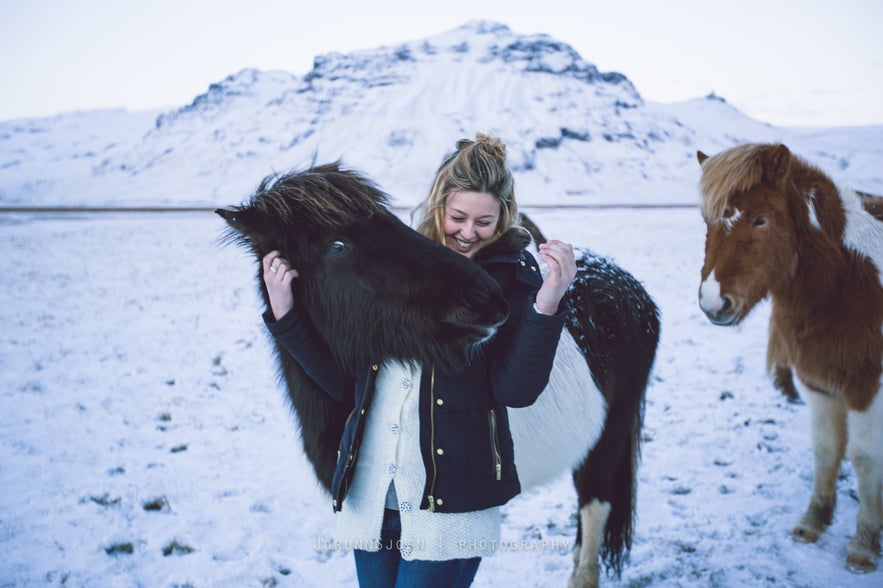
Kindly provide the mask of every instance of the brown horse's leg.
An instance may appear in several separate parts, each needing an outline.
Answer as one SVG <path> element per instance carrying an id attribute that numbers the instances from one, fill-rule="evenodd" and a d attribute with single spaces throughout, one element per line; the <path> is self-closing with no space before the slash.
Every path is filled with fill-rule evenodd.
<path id="1" fill-rule="evenodd" d="M 794 383 L 792 372 L 789 366 L 786 344 L 776 325 L 774 314 L 770 321 L 767 351 L 767 371 L 772 377 L 774 387 L 778 390 L 792 403 L 801 403 L 800 398 Z"/>
<path id="2" fill-rule="evenodd" d="M 846 425 L 846 408 L 844 402 L 839 398 L 811 391 L 807 395 L 811 418 L 811 434 L 814 453 L 814 475 L 812 495 L 809 506 L 793 531 L 792 537 L 799 542 L 815 542 L 832 521 L 836 498 L 836 481 L 845 452 L 847 436 Z"/>
<path id="3" fill-rule="evenodd" d="M 883 530 L 883 499 L 881 495 L 883 475 L 883 398 L 879 391 L 876 399 L 865 412 L 848 411 L 849 437 L 849 456 L 858 480 L 859 508 L 856 525 L 856 534 L 848 544 L 846 566 L 849 570 L 859 573 L 866 573 L 875 570 L 881 547 L 881 530 Z"/>
<path id="4" fill-rule="evenodd" d="M 791 370 L 788 366 L 776 365 L 771 369 L 774 387 L 782 393 L 790 403 L 800 404 L 801 400 L 794 384 Z"/>
<path id="5" fill-rule="evenodd" d="M 600 580 L 599 554 L 603 540 L 603 536 L 611 508 L 610 503 L 594 500 L 581 507 L 579 511 L 581 534 L 580 541 L 574 551 L 574 568 L 567 588 L 597 588 Z"/>

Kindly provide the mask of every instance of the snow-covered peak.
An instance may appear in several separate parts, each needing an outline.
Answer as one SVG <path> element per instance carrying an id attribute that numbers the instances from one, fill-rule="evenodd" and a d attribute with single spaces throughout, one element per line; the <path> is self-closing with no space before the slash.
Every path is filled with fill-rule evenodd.
<path id="1" fill-rule="evenodd" d="M 304 78 L 309 81 L 320 79 L 335 81 L 343 79 L 359 82 L 367 86 L 382 85 L 406 79 L 398 66 L 404 64 L 461 63 L 468 60 L 489 65 L 495 62 L 525 73 L 544 73 L 565 76 L 589 83 L 626 84 L 634 102 L 640 102 L 640 96 L 631 83 L 624 75 L 616 72 L 602 73 L 593 64 L 586 61 L 568 44 L 555 40 L 547 35 L 518 35 L 504 24 L 483 20 L 474 20 L 445 33 L 425 39 L 346 54 L 332 53 L 316 57 L 312 71 Z"/>
<path id="2" fill-rule="evenodd" d="M 293 84 L 297 84 L 297 77 L 287 72 L 273 71 L 266 72 L 250 68 L 231 75 L 219 82 L 211 84 L 206 92 L 197 96 L 192 103 L 172 112 L 162 114 L 156 118 L 156 128 L 159 129 L 174 123 L 178 119 L 193 116 L 208 118 L 222 111 L 235 108 L 239 105 L 252 100 L 263 101 L 268 100 Z"/>

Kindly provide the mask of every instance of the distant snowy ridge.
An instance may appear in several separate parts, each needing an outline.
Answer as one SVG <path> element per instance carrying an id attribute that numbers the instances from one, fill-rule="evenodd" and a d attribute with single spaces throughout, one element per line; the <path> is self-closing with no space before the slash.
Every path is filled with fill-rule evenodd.
<path id="1" fill-rule="evenodd" d="M 458 139 L 482 131 L 496 133 L 507 142 L 520 200 L 526 204 L 695 203 L 699 169 L 694 156 L 698 148 L 710 154 L 745 141 L 781 141 L 846 184 L 871 193 L 883 193 L 883 126 L 848 129 L 784 129 L 751 119 L 714 95 L 676 104 L 646 102 L 624 74 L 601 72 L 566 44 L 544 35 L 518 35 L 499 22 L 473 21 L 439 36 L 364 51 L 317 56 L 312 70 L 303 76 L 279 71 L 244 70 L 216 83 L 186 106 L 166 113 L 91 112 L 64 114 L 53 118 L 0 122 L 0 205 L 218 205 L 242 201 L 264 175 L 337 159 L 370 175 L 401 205 L 412 205 L 424 197 L 435 168 Z"/>

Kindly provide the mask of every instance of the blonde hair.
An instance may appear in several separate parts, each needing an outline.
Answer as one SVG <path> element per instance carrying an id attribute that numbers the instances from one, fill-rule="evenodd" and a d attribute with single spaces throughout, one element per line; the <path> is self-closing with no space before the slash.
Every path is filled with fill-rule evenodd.
<path id="1" fill-rule="evenodd" d="M 518 222 L 518 212 L 514 189 L 514 179 L 506 161 L 506 147 L 500 139 L 491 135 L 477 133 L 475 140 L 462 139 L 457 142 L 455 151 L 446 158 L 437 171 L 427 199 L 413 211 L 412 218 L 419 218 L 416 229 L 423 235 L 442 244 L 445 240 L 444 227 L 445 208 L 447 197 L 454 192 L 468 191 L 492 194 L 500 202 L 500 216 L 493 238 L 497 238 Z"/>

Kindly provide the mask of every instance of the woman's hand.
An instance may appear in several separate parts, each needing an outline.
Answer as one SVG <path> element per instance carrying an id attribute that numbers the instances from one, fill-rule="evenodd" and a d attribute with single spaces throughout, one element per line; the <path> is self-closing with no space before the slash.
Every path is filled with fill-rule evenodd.
<path id="1" fill-rule="evenodd" d="M 541 259 L 547 264 L 549 270 L 536 297 L 536 308 L 542 314 L 553 315 L 557 312 L 560 301 L 577 273 L 573 248 L 571 244 L 556 240 L 552 240 L 538 246 Z"/>
<path id="2" fill-rule="evenodd" d="M 287 260 L 282 257 L 279 251 L 273 250 L 262 259 L 263 269 L 263 277 L 269 297 L 271 309 L 276 320 L 280 319 L 292 309 L 294 304 L 294 298 L 291 281 L 299 275 L 296 269 L 291 268 Z"/>

